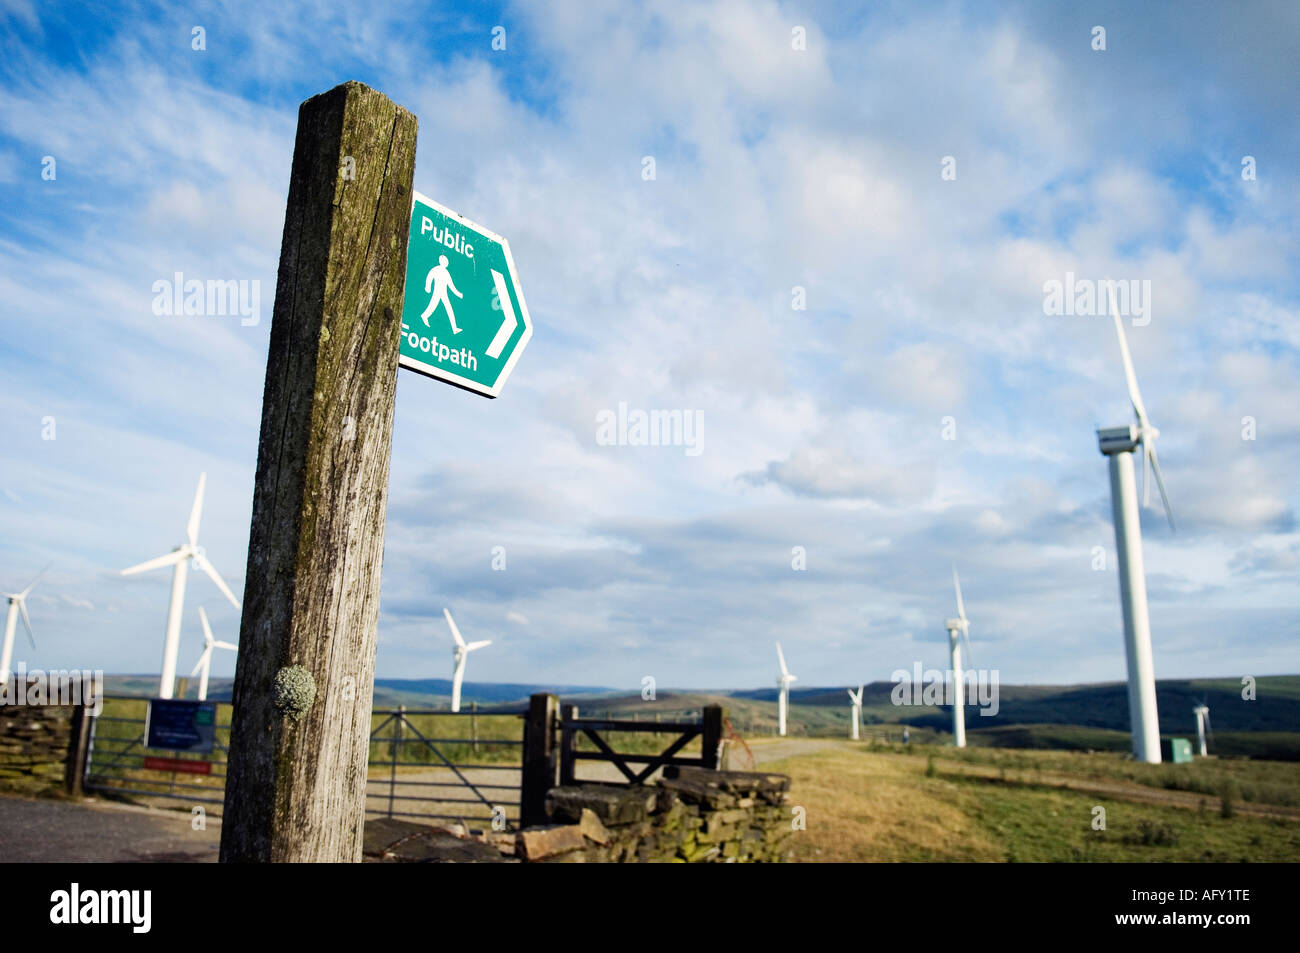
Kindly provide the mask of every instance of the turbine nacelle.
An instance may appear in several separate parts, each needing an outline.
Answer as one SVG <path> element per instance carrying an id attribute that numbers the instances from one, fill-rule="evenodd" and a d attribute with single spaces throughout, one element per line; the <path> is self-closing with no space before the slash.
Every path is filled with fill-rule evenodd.
<path id="1" fill-rule="evenodd" d="M 15 608 L 22 621 L 29 642 L 33 650 L 37 649 L 25 599 L 33 590 L 50 566 L 48 563 L 25 589 L 17 593 L 7 593 L 1 594 L 7 599 L 12 612 Z M 5 657 L 3 665 L 7 665 L 11 643 L 7 636 L 3 652 Z M 7 671 L 0 673 L 7 676 Z"/>

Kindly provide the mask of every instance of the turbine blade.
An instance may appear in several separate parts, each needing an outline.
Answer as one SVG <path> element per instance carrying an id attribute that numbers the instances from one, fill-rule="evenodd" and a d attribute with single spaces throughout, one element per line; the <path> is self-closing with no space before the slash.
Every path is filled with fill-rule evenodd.
<path id="1" fill-rule="evenodd" d="M 19 594 L 19 598 L 25 598 L 34 588 L 39 581 L 49 569 L 53 562 L 50 562 L 41 570 L 25 590 L 24 590 Z"/>
<path id="2" fill-rule="evenodd" d="M 485 640 L 481 641 L 471 642 L 466 645 L 466 651 L 473 651 L 487 646 L 491 644 L 491 640 Z"/>
<path id="3" fill-rule="evenodd" d="M 444 607 L 444 613 L 454 639 L 457 645 L 464 647 L 466 644 L 456 624 L 449 611 Z"/>
<path id="4" fill-rule="evenodd" d="M 122 570 L 120 575 L 129 575 L 177 564 L 187 558 L 189 554 L 186 548 L 182 547 L 168 554 Z"/>
<path id="5" fill-rule="evenodd" d="M 199 568 L 209 576 L 219 589 L 237 609 L 241 608 L 240 604 L 228 586 L 206 557 L 200 554 L 196 558 Z"/>
<path id="6" fill-rule="evenodd" d="M 1146 449 L 1147 443 L 1145 439 L 1143 441 L 1144 448 L 1143 459 L 1143 499 L 1142 506 L 1149 509 L 1150 503 L 1150 456 Z"/>
<path id="7" fill-rule="evenodd" d="M 1176 532 L 1176 528 L 1172 510 L 1163 481 L 1154 444 L 1144 445 L 1146 452 L 1144 456 L 1149 458 L 1155 480 L 1160 493 L 1163 507 L 1172 531 Z"/>
<path id="8" fill-rule="evenodd" d="M 216 640 L 211 644 L 215 647 L 234 651 L 238 651 L 238 646 L 228 642 Z"/>
<path id="9" fill-rule="evenodd" d="M 208 646 L 201 654 L 198 661 L 188 677 L 192 678 L 198 676 L 210 654 L 211 650 L 211 646 Z"/>
<path id="10" fill-rule="evenodd" d="M 28 615 L 26 606 L 24 601 L 20 599 L 17 602 L 26 631 L 33 650 L 36 650 L 36 643 Z"/>
<path id="11" fill-rule="evenodd" d="M 778 654 L 780 669 L 783 676 L 788 676 L 788 671 L 786 663 L 780 643 L 776 641 L 776 647 Z"/>
<path id="12" fill-rule="evenodd" d="M 967 632 L 963 629 L 961 638 L 965 646 L 967 667 L 973 667 L 973 660 L 971 651 L 969 638 Z"/>
<path id="13" fill-rule="evenodd" d="M 1116 306 L 1115 297 L 1112 288 L 1112 293 L 1108 294 L 1111 311 L 1118 337 L 1123 365 L 1130 399 L 1140 426 L 1146 427 L 1148 422 L 1144 405 L 1139 390 L 1130 352 L 1127 343 L 1121 320 Z"/>
<path id="14" fill-rule="evenodd" d="M 963 600 L 958 575 L 954 564 L 953 569 L 953 577 L 959 618 L 966 620 Z"/>
<path id="15" fill-rule="evenodd" d="M 201 605 L 198 610 L 200 616 L 205 637 L 205 642 L 209 643 L 213 642 L 213 635 L 204 609 Z"/>
<path id="16" fill-rule="evenodd" d="M 206 473 L 201 473 L 194 502 L 187 526 L 187 532 L 188 540 L 191 546 L 197 546 L 197 537 L 199 529 L 206 482 Z"/>

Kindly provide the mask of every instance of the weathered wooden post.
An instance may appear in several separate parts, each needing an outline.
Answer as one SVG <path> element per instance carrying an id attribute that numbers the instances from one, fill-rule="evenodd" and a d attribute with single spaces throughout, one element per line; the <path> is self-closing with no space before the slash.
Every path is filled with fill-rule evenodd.
<path id="1" fill-rule="evenodd" d="M 556 735 L 558 698 L 553 694 L 539 693 L 531 696 L 525 722 L 521 782 L 521 828 L 545 823 L 547 819 L 545 809 L 546 793 L 558 783 L 558 750 Z"/>
<path id="2" fill-rule="evenodd" d="M 221 847 L 221 861 L 361 861 L 381 565 L 417 127 L 416 118 L 373 89 L 351 81 L 306 101 L 300 108 L 271 328 L 236 679 Z"/>
<path id="3" fill-rule="evenodd" d="M 702 714 L 702 756 L 704 768 L 718 769 L 720 765 L 720 751 L 723 734 L 723 708 L 717 704 L 711 704 L 704 707 Z"/>
<path id="4" fill-rule="evenodd" d="M 71 714 L 70 731 L 67 759 L 65 766 L 65 789 L 68 794 L 75 797 L 83 796 L 86 763 L 93 720 L 93 700 L 83 698 L 82 703 L 73 706 Z"/>
<path id="5" fill-rule="evenodd" d="M 560 785 L 567 785 L 574 784 L 576 780 L 576 761 L 575 756 L 577 743 L 577 730 L 566 730 L 566 724 L 575 721 L 578 717 L 578 708 L 575 704 L 569 703 L 560 706 L 559 720 L 560 728 Z"/>
<path id="6" fill-rule="evenodd" d="M 470 729 L 472 752 L 475 756 L 479 753 L 478 736 L 477 728 L 478 724 L 477 717 L 478 705 L 477 701 L 471 701 Z"/>

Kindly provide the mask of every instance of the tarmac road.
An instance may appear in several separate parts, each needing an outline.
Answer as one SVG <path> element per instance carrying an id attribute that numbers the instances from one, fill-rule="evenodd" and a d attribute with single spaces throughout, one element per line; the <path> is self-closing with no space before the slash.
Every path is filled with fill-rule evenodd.
<path id="1" fill-rule="evenodd" d="M 90 800 L 75 802 L 47 799 L 0 797 L 0 862 L 170 863 L 217 862 L 220 836 L 220 819 L 208 817 L 205 831 L 193 831 L 189 813 L 113 804 Z"/>

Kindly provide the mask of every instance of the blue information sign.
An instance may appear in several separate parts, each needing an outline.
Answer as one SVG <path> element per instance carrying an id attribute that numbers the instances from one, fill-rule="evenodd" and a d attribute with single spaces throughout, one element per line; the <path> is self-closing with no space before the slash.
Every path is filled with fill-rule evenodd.
<path id="1" fill-rule="evenodd" d="M 214 750 L 217 702 L 168 699 L 150 699 L 146 721 L 146 747 L 152 749 L 209 753 Z"/>

